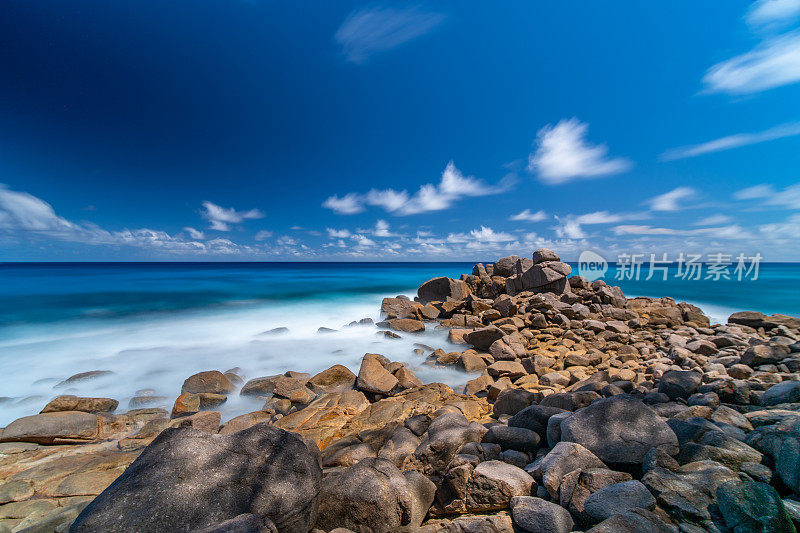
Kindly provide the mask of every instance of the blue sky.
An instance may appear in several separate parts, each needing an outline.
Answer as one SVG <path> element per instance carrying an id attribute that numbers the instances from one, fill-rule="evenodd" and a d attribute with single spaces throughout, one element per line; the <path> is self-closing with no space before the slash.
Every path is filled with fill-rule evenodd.
<path id="1" fill-rule="evenodd" d="M 768 262 L 800 259 L 800 0 L 634 2 L 506 2 L 500 6 L 478 1 L 406 3 L 221 1 L 163 2 L 6 0 L 0 12 L 0 260 L 485 260 L 548 245 L 570 260 L 587 248 L 612 257 L 621 252 L 762 254 Z"/>

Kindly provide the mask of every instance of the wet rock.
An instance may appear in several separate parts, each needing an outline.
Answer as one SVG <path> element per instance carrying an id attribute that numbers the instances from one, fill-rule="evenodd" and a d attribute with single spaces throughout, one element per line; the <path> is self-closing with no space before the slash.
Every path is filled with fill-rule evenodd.
<path id="1" fill-rule="evenodd" d="M 512 498 L 510 503 L 514 523 L 523 531 L 533 533 L 567 533 L 572 531 L 574 524 L 570 513 L 561 506 L 536 497 L 528 496 L 519 496 Z"/>
<path id="2" fill-rule="evenodd" d="M 225 375 L 218 371 L 205 371 L 193 375 L 186 379 L 182 387 L 181 392 L 198 393 L 204 392 L 218 394 L 223 394 L 227 395 L 235 390 L 235 386 Z"/>
<path id="3" fill-rule="evenodd" d="M 108 532 L 147 531 L 153 533 L 200 529 L 249 513 L 271 520 L 280 531 L 309 531 L 316 517 L 315 499 L 321 484 L 321 471 L 317 460 L 298 437 L 267 424 L 259 424 L 240 432 L 229 435 L 212 435 L 190 428 L 168 429 L 161 433 L 121 475 L 80 514 L 70 529 L 72 533 L 103 531 Z"/>
<path id="4" fill-rule="evenodd" d="M 201 402 L 199 394 L 187 393 L 180 394 L 176 400 L 173 406 L 171 417 L 174 418 L 191 415 L 200 411 Z"/>
<path id="5" fill-rule="evenodd" d="M 659 447 L 671 455 L 678 452 L 678 441 L 676 435 L 657 413 L 638 400 L 622 395 L 600 400 L 576 412 L 561 422 L 561 440 L 569 442 L 576 442 L 591 451 L 602 460 L 609 463 L 629 463 L 640 464 L 650 448 Z"/>
<path id="6" fill-rule="evenodd" d="M 402 472 L 387 459 L 374 458 L 363 460 L 345 470 L 327 476 L 323 482 L 319 497 L 319 512 L 316 527 L 327 530 L 342 527 L 361 532 L 365 527 L 376 533 L 389 533 L 398 531 L 412 531 L 418 528 L 433 501 L 436 488 L 434 484 L 416 472 Z"/>
<path id="7" fill-rule="evenodd" d="M 119 401 L 109 398 L 78 397 L 73 395 L 61 395 L 52 400 L 42 409 L 41 413 L 68 411 L 78 411 L 90 413 L 112 412 L 117 408 Z"/>
<path id="8" fill-rule="evenodd" d="M 115 374 L 111 371 L 107 370 L 95 370 L 93 371 L 83 372 L 73 375 L 66 379 L 56 384 L 54 388 L 60 388 L 69 386 L 81 382 L 85 381 L 109 376 Z"/>
<path id="9" fill-rule="evenodd" d="M 413 333 L 425 332 L 425 326 L 423 322 L 419 320 L 408 318 L 396 318 L 388 320 L 388 326 L 392 329 L 399 331 Z"/>

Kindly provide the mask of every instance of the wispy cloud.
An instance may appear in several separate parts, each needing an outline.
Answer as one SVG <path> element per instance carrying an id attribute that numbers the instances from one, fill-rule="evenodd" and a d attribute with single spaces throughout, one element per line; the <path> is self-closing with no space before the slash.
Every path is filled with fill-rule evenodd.
<path id="1" fill-rule="evenodd" d="M 265 216 L 262 212 L 257 209 L 252 209 L 248 211 L 238 211 L 233 208 L 224 208 L 209 201 L 206 201 L 202 203 L 203 209 L 202 215 L 211 223 L 210 229 L 221 231 L 230 231 L 230 224 L 240 223 L 247 219 L 259 219 Z"/>
<path id="2" fill-rule="evenodd" d="M 458 200 L 464 197 L 472 197 L 499 194 L 513 187 L 515 180 L 511 177 L 505 178 L 495 185 L 490 185 L 472 176 L 464 176 L 451 160 L 447 165 L 438 184 L 423 184 L 413 196 L 404 190 L 399 191 L 392 189 L 379 190 L 373 189 L 366 194 L 348 193 L 343 197 L 331 196 L 322 205 L 339 214 L 355 214 L 363 211 L 366 205 L 381 207 L 387 212 L 398 215 L 409 215 L 448 209 Z"/>
<path id="3" fill-rule="evenodd" d="M 364 63 L 372 55 L 386 51 L 426 34 L 440 24 L 445 18 L 444 14 L 425 11 L 419 8 L 398 9 L 394 8 L 371 8 L 356 10 L 350 13 L 335 33 L 334 40 L 342 47 L 342 52 L 348 61 L 358 64 Z"/>
<path id="4" fill-rule="evenodd" d="M 736 240 L 734 239 L 752 238 L 753 236 L 750 232 L 737 225 L 710 228 L 682 229 L 659 227 L 655 227 L 647 225 L 623 225 L 616 226 L 613 230 L 616 235 L 636 235 L 659 236 L 682 236 L 686 237 L 691 236 L 707 235 L 712 237 Z"/>
<path id="5" fill-rule="evenodd" d="M 264 230 L 259 230 L 254 237 L 255 241 L 262 241 L 270 238 L 274 236 L 272 231 Z"/>
<path id="6" fill-rule="evenodd" d="M 627 220 L 637 220 L 649 217 L 647 213 L 613 213 L 606 211 L 598 211 L 579 215 L 570 214 L 565 216 L 556 217 L 559 224 L 553 228 L 559 237 L 574 239 L 583 239 L 587 236 L 583 228 L 586 225 L 599 225 L 617 223 Z"/>
<path id="7" fill-rule="evenodd" d="M 800 209 L 800 182 L 778 190 L 771 185 L 761 184 L 746 188 L 736 192 L 733 196 L 738 200 L 761 200 L 762 206 L 771 206 L 794 210 Z"/>
<path id="8" fill-rule="evenodd" d="M 595 178 L 624 172 L 632 168 L 633 164 L 629 159 L 619 157 L 613 158 L 608 156 L 609 149 L 604 144 L 594 145 L 585 140 L 589 125 L 574 118 L 570 119 L 562 119 L 558 124 L 545 126 L 538 132 L 534 152 L 530 154 L 528 169 L 539 176 L 541 181 L 553 185 L 565 183 L 579 179 Z"/>
<path id="9" fill-rule="evenodd" d="M 698 191 L 690 187 L 683 186 L 658 196 L 652 198 L 646 202 L 653 211 L 676 211 L 684 208 L 680 201 L 695 197 Z"/>
<path id="10" fill-rule="evenodd" d="M 712 226 L 716 225 L 727 224 L 733 221 L 733 218 L 730 216 L 722 214 L 716 214 L 705 217 L 693 223 L 693 225 L 698 226 Z"/>
<path id="11" fill-rule="evenodd" d="M 734 148 L 766 142 L 778 139 L 800 135 L 800 122 L 793 122 L 780 125 L 761 132 L 737 134 L 724 137 L 704 143 L 667 150 L 661 156 L 661 160 L 671 160 L 694 157 L 699 155 L 733 149 Z"/>
<path id="12" fill-rule="evenodd" d="M 708 92 L 722 92 L 734 94 L 750 94 L 794 83 L 800 81 L 800 31 L 795 31 L 767 39 L 751 51 L 719 63 L 709 68 L 703 79 Z"/>
<path id="13" fill-rule="evenodd" d="M 527 209 L 519 213 L 510 217 L 509 220 L 514 221 L 539 222 L 548 219 L 549 215 L 545 211 L 541 210 L 534 213 L 529 209 Z"/>
<path id="14" fill-rule="evenodd" d="M 200 240 L 205 239 L 205 233 L 192 227 L 186 227 L 182 228 L 189 234 L 189 236 L 193 239 L 195 239 Z"/>
<path id="15" fill-rule="evenodd" d="M 800 15 L 800 0 L 757 0 L 750 7 L 745 17 L 748 24 L 755 29 L 760 30 L 772 30 L 781 28 L 797 19 Z"/>

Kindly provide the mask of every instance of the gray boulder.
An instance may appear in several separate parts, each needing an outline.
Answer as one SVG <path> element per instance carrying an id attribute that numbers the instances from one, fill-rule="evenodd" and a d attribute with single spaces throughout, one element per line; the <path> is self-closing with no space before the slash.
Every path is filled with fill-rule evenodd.
<path id="1" fill-rule="evenodd" d="M 414 460 L 420 465 L 420 469 L 426 473 L 431 473 L 444 470 L 463 445 L 470 442 L 479 442 L 487 430 L 484 426 L 476 422 L 469 422 L 461 413 L 447 413 L 439 416 L 431 422 L 425 435 L 413 455 Z"/>
<path id="2" fill-rule="evenodd" d="M 532 477 L 520 468 L 498 460 L 480 462 L 475 468 L 467 485 L 466 507 L 472 512 L 480 512 L 507 508 L 512 498 L 519 496 L 530 496 L 532 487 L 535 483 Z"/>
<path id="3" fill-rule="evenodd" d="M 664 373 L 660 381 L 658 391 L 660 393 L 666 394 L 670 399 L 687 398 L 695 392 L 701 384 L 702 378 L 702 374 L 694 371 L 671 370 Z"/>
<path id="4" fill-rule="evenodd" d="M 761 406 L 770 406 L 788 403 L 795 403 L 800 402 L 800 382 L 796 381 L 785 381 L 776 384 L 769 388 L 764 394 L 761 399 Z"/>
<path id="5" fill-rule="evenodd" d="M 633 509 L 613 516 L 599 524 L 588 530 L 586 533 L 678 533 L 678 528 L 665 522 L 657 515 L 651 511 L 644 509 Z"/>
<path id="6" fill-rule="evenodd" d="M 419 527 L 433 501 L 436 489 L 433 483 L 417 472 L 402 472 L 388 460 L 379 458 L 365 459 L 342 471 L 327 476 L 323 482 L 319 497 L 319 512 L 316 527 L 328 531 L 338 528 L 346 528 L 356 531 L 370 531 L 376 533 L 388 533 L 402 531 L 413 531 Z"/>
<path id="7" fill-rule="evenodd" d="M 466 342 L 481 350 L 488 351 L 494 342 L 502 338 L 506 334 L 501 329 L 495 326 L 489 326 L 489 327 L 478 329 L 465 334 L 463 337 Z"/>
<path id="8" fill-rule="evenodd" d="M 536 497 L 526 496 L 518 496 L 511 499 L 512 518 L 515 524 L 524 531 L 532 533 L 568 533 L 573 530 L 574 523 L 569 512 L 559 505 Z"/>
<path id="9" fill-rule="evenodd" d="M 266 523 L 268 519 L 281 531 L 309 531 L 316 518 L 316 497 L 320 489 L 322 476 L 318 460 L 299 437 L 277 428 L 263 423 L 230 435 L 214 435 L 192 428 L 172 428 L 164 430 L 117 479 L 85 508 L 70 528 L 71 533 L 103 531 L 111 533 L 141 531 L 152 533 L 195 530 L 215 525 L 243 514 L 254 514 Z"/>
<path id="10" fill-rule="evenodd" d="M 589 450 L 579 444 L 570 442 L 560 442 L 540 460 L 527 469 L 545 488 L 553 500 L 558 497 L 560 484 L 563 478 L 567 473 L 577 470 L 583 470 L 591 468 L 605 468 L 605 464 Z"/>
<path id="11" fill-rule="evenodd" d="M 598 458 L 607 463 L 641 464 L 644 457 L 651 448 L 660 448 L 670 455 L 675 455 L 678 451 L 678 440 L 674 432 L 655 411 L 638 400 L 626 395 L 618 395 L 600 400 L 576 412 L 562 421 L 560 425 L 562 441 L 578 443 L 594 453 Z"/>
<path id="12" fill-rule="evenodd" d="M 586 499 L 584 506 L 584 515 L 592 522 L 600 522 L 616 514 L 638 508 L 653 510 L 657 504 L 654 497 L 642 483 L 636 480 L 624 482 L 613 484 L 603 488 L 592 494 Z"/>

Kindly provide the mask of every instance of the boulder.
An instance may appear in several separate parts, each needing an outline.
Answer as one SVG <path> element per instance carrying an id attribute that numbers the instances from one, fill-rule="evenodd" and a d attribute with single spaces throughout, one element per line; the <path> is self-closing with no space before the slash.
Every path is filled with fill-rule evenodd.
<path id="1" fill-rule="evenodd" d="M 458 452 L 463 445 L 469 442 L 479 442 L 487 431 L 485 427 L 475 422 L 469 422 L 461 413 L 447 413 L 439 416 L 432 421 L 420 444 L 414 452 L 413 456 L 420 466 L 420 470 L 427 474 L 443 470 Z"/>
<path id="2" fill-rule="evenodd" d="M 592 522 L 600 522 L 616 514 L 639 508 L 653 510 L 657 504 L 654 497 L 642 483 L 636 480 L 613 484 L 603 488 L 592 494 L 584 501 L 584 515 Z"/>
<path id="3" fill-rule="evenodd" d="M 421 303 L 402 298 L 384 298 L 381 307 L 381 312 L 385 314 L 387 319 L 400 318 L 417 318 L 422 307 Z"/>
<path id="4" fill-rule="evenodd" d="M 420 286 L 418 290 L 418 296 L 419 300 L 423 305 L 433 301 L 446 301 L 453 300 L 458 301 L 466 299 L 471 293 L 469 286 L 463 281 L 445 277 L 438 277 L 427 281 Z"/>
<path id="5" fill-rule="evenodd" d="M 532 257 L 534 264 L 537 264 L 549 261 L 560 261 L 560 257 L 553 251 L 547 248 L 541 248 L 534 251 Z"/>
<path id="6" fill-rule="evenodd" d="M 521 258 L 517 255 L 511 255 L 497 260 L 493 265 L 493 274 L 497 276 L 508 277 L 516 273 L 516 267 L 517 263 Z"/>
<path id="7" fill-rule="evenodd" d="M 78 397 L 73 395 L 62 395 L 53 399 L 42 409 L 41 413 L 68 411 L 78 411 L 90 413 L 112 412 L 117 408 L 119 401 L 109 398 Z"/>
<path id="8" fill-rule="evenodd" d="M 644 457 L 652 447 L 661 448 L 670 455 L 678 453 L 678 440 L 674 432 L 655 411 L 638 400 L 626 395 L 618 395 L 597 401 L 571 415 L 561 422 L 561 440 L 580 444 L 592 452 L 604 462 L 613 463 L 641 464 Z"/>
<path id="9" fill-rule="evenodd" d="M 0 442 L 29 442 L 41 444 L 57 444 L 90 442 L 100 439 L 102 421 L 98 415 L 77 411 L 60 411 L 23 417 L 12 422 L 4 428 L 0 436 Z"/>
<path id="10" fill-rule="evenodd" d="M 367 458 L 344 470 L 328 475 L 323 482 L 319 497 L 319 511 L 316 527 L 328 531 L 338 528 L 346 528 L 355 531 L 370 531 L 376 533 L 387 533 L 407 531 L 415 531 L 420 525 L 433 501 L 436 489 L 433 483 L 417 472 L 402 472 L 388 460 L 380 458 Z"/>
<path id="11" fill-rule="evenodd" d="M 663 521 L 658 515 L 651 511 L 644 509 L 634 509 L 618 514 L 616 514 L 590 529 L 585 533 L 678 533 L 680 529 Z M 695 527 L 693 530 L 698 531 Z"/>
<path id="12" fill-rule="evenodd" d="M 353 389 L 357 378 L 350 370 L 341 365 L 335 365 L 309 378 L 307 385 L 311 390 L 319 394 L 334 392 L 341 392 Z"/>
<path id="13" fill-rule="evenodd" d="M 494 342 L 502 338 L 506 334 L 501 329 L 495 326 L 491 326 L 482 328 L 466 333 L 463 337 L 466 342 L 483 351 L 488 351 Z"/>
<path id="14" fill-rule="evenodd" d="M 520 468 L 501 461 L 491 460 L 479 463 L 475 468 L 467 484 L 466 507 L 471 512 L 479 512 L 504 509 L 508 507 L 512 498 L 516 496 L 527 496 L 531 495 L 531 489 L 535 482 L 532 477 Z"/>
<path id="15" fill-rule="evenodd" d="M 198 393 L 205 392 L 219 394 L 228 394 L 234 391 L 236 387 L 223 373 L 215 370 L 216 371 L 206 371 L 195 374 L 186 379 L 182 387 L 181 392 Z"/>
<path id="16" fill-rule="evenodd" d="M 488 432 L 483 436 L 483 442 L 501 445 L 502 450 L 514 450 L 531 453 L 536 451 L 541 437 L 535 432 L 524 428 L 496 425 L 489 428 Z"/>
<path id="17" fill-rule="evenodd" d="M 702 379 L 702 374 L 694 371 L 671 370 L 664 373 L 661 378 L 659 385 L 658 392 L 665 394 L 671 399 L 682 398 L 686 399 L 697 390 L 701 383 Z"/>
<path id="18" fill-rule="evenodd" d="M 745 482 L 729 481 L 720 485 L 716 491 L 717 503 L 727 526 L 733 531 L 737 533 L 756 531 L 782 533 L 796 533 L 796 529 L 777 491 L 768 484 L 757 482 Z"/>
<path id="19" fill-rule="evenodd" d="M 579 444 L 571 442 L 560 442 L 539 461 L 533 464 L 529 471 L 544 486 L 551 498 L 557 499 L 562 478 L 568 473 L 577 470 L 583 470 L 591 468 L 605 468 L 605 464 L 589 450 Z"/>
<path id="20" fill-rule="evenodd" d="M 568 533 L 573 530 L 574 523 L 569 512 L 559 505 L 536 497 L 528 496 L 515 496 L 510 502 L 514 524 L 523 531 L 533 533 Z"/>
<path id="21" fill-rule="evenodd" d="M 760 402 L 762 406 L 771 406 L 788 403 L 795 403 L 800 402 L 800 382 L 796 381 L 785 381 L 776 384 L 769 388 L 763 395 Z"/>
<path id="22" fill-rule="evenodd" d="M 253 514 L 243 514 L 236 517 L 202 529 L 193 531 L 192 533 L 278 533 L 277 529 L 271 520 L 262 521 L 259 517 Z"/>
<path id="23" fill-rule="evenodd" d="M 266 424 L 258 424 L 240 432 L 228 435 L 211 435 L 192 428 L 172 428 L 164 430 L 118 478 L 83 510 L 70 529 L 70 533 L 146 531 L 150 533 L 197 530 L 208 527 L 244 514 L 254 514 L 264 521 L 271 520 L 279 531 L 309 531 L 316 518 L 316 498 L 321 486 L 321 471 L 318 460 L 299 437 Z"/>
<path id="24" fill-rule="evenodd" d="M 374 354 L 364 354 L 356 383 L 356 388 L 362 391 L 379 394 L 388 395 L 396 388 L 399 382 L 398 379 L 387 370 L 383 365 L 381 361 L 381 356 Z"/>
<path id="25" fill-rule="evenodd" d="M 395 318 L 388 320 L 388 326 L 392 329 L 399 331 L 413 333 L 425 332 L 425 326 L 422 321 L 410 318 Z"/>

